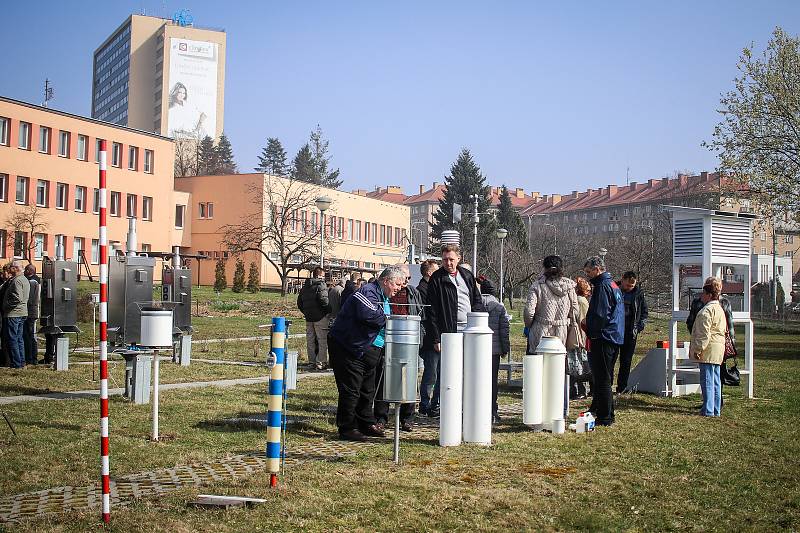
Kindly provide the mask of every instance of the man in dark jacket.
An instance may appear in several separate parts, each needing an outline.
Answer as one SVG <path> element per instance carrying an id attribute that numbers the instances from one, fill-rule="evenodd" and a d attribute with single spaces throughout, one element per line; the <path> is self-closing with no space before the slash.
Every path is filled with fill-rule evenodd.
<path id="1" fill-rule="evenodd" d="M 393 297 L 389 299 L 391 315 L 412 315 L 421 316 L 424 321 L 424 312 L 423 303 L 420 293 L 412 286 L 408 284 L 411 279 L 409 266 L 405 264 L 394 265 L 404 272 L 403 284 Z M 388 421 L 389 403 L 383 400 L 383 386 L 384 362 L 383 358 L 376 370 L 376 378 L 377 390 L 375 398 L 374 412 L 377 427 L 383 431 Z M 411 432 L 413 427 L 415 403 L 402 403 L 400 410 L 401 431 Z M 423 337 L 424 339 L 424 328 L 421 323 Z"/>
<path id="2" fill-rule="evenodd" d="M 428 316 L 426 323 L 426 329 L 431 336 L 433 348 L 436 352 L 441 352 L 441 333 L 456 333 L 466 325 L 467 313 L 473 311 L 485 311 L 482 299 L 473 275 L 469 270 L 459 265 L 461 257 L 458 245 L 452 244 L 447 244 L 442 247 L 442 267 L 433 273 L 428 283 L 428 290 L 426 299 Z"/>
<path id="3" fill-rule="evenodd" d="M 632 359 L 635 351 L 638 334 L 644 330 L 648 315 L 648 310 L 644 292 L 638 284 L 636 272 L 626 271 L 618 285 L 621 289 L 624 303 L 625 317 L 624 341 L 620 349 L 620 362 L 617 382 L 616 393 L 623 393 L 627 388 Z"/>
<path id="4" fill-rule="evenodd" d="M 326 288 L 324 270 L 320 267 L 316 267 L 313 271 L 313 276 L 306 280 L 303 287 L 298 295 L 297 303 L 298 307 L 303 314 L 306 320 L 307 350 L 309 362 L 319 370 L 324 369 L 327 365 L 327 336 L 328 332 L 330 307 L 327 286 Z"/>
<path id="5" fill-rule="evenodd" d="M 32 264 L 28 264 L 24 270 L 24 275 L 28 279 L 30 286 L 30 291 L 27 305 L 28 313 L 24 326 L 24 340 L 26 364 L 38 365 L 38 344 L 36 336 L 36 324 L 39 317 L 40 309 L 40 280 L 36 273 L 36 267 Z"/>
<path id="6" fill-rule="evenodd" d="M 345 301 L 330 332 L 328 340 L 331 353 L 331 359 L 339 395 L 336 421 L 340 437 L 345 440 L 364 441 L 367 436 L 383 436 L 384 432 L 376 426 L 373 410 L 376 370 L 383 357 L 386 317 L 390 312 L 389 298 L 393 297 L 402 286 L 406 276 L 398 267 L 390 267 L 383 271 L 377 280 L 364 285 Z"/>
<path id="7" fill-rule="evenodd" d="M 597 255 L 588 259 L 584 266 L 584 271 L 594 287 L 586 318 L 586 327 L 590 342 L 591 350 L 589 355 L 593 378 L 592 390 L 593 398 L 590 410 L 595 416 L 599 425 L 610 426 L 615 421 L 613 396 L 611 388 L 615 360 L 624 341 L 624 305 L 622 293 L 605 268 L 604 260 Z"/>
<path id="8" fill-rule="evenodd" d="M 345 283 L 344 288 L 341 294 L 340 301 L 340 309 L 344 304 L 344 303 L 360 286 L 356 285 L 354 281 L 348 278 Z"/>
<path id="9" fill-rule="evenodd" d="M 420 355 L 423 360 L 424 366 L 420 387 L 420 401 L 419 412 L 426 415 L 439 416 L 439 378 L 440 352 L 433 350 L 433 340 L 427 328 L 426 330 L 421 348 Z M 418 285 L 417 289 L 423 302 L 427 301 L 428 284 L 431 276 L 439 267 L 438 263 L 432 259 L 421 262 L 420 269 L 422 277 Z"/>

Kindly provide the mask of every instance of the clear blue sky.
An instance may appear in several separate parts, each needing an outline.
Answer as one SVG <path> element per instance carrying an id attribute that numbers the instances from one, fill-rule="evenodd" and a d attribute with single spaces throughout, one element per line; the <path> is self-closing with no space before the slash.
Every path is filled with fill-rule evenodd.
<path id="1" fill-rule="evenodd" d="M 51 78 L 57 91 L 52 107 L 88 116 L 90 108 L 92 52 L 130 13 L 167 14 L 189 8 L 197 25 L 224 27 L 228 34 L 225 124 L 241 171 L 250 171 L 267 137 L 279 136 L 291 158 L 317 123 L 321 125 L 347 189 L 397 183 L 410 192 L 446 175 L 461 147 L 468 147 L 490 182 L 551 193 L 624 182 L 628 165 L 632 181 L 660 177 L 678 170 L 714 170 L 716 158 L 700 145 L 712 135 L 720 93 L 730 89 L 741 49 L 752 42 L 763 48 L 776 24 L 793 34 L 800 33 L 800 1 L 710 1 L 434 2 L 330 1 L 280 2 L 116 0 L 112 2 L 3 2 L 0 38 L 0 95 L 40 103 L 44 77 Z"/>

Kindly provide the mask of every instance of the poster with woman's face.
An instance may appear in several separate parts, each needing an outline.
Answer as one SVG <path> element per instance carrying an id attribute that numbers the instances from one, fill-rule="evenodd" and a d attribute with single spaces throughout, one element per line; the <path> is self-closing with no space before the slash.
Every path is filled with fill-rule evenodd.
<path id="1" fill-rule="evenodd" d="M 170 38 L 169 85 L 169 105 L 166 130 L 170 136 L 200 138 L 207 136 L 214 138 L 216 133 L 217 85 L 218 61 L 218 45 L 214 43 L 175 38 Z"/>

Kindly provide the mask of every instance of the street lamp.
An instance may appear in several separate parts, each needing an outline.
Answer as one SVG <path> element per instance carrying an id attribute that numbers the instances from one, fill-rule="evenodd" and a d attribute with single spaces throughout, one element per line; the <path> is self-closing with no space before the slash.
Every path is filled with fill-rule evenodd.
<path id="1" fill-rule="evenodd" d="M 608 252 L 606 248 L 602 247 L 604 248 L 600 248 L 599 253 L 600 256 L 603 261 L 605 262 L 605 257 L 607 253 Z"/>
<path id="2" fill-rule="evenodd" d="M 504 283 L 504 241 L 508 234 L 507 230 L 503 228 L 498 228 L 496 231 L 496 236 L 500 241 L 500 302 L 503 303 Z"/>
<path id="3" fill-rule="evenodd" d="M 320 211 L 321 215 L 320 236 L 320 241 L 321 245 L 320 252 L 320 267 L 324 269 L 324 243 L 325 221 L 325 211 L 331 206 L 332 202 L 331 198 L 324 196 L 319 196 L 316 200 L 316 206 Z"/>

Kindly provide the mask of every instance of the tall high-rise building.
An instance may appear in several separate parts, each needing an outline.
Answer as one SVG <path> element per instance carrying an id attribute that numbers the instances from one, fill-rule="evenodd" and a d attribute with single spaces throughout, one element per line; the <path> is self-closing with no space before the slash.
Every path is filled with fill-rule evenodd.
<path id="1" fill-rule="evenodd" d="M 223 132 L 226 34 L 222 29 L 207 29 L 187 24 L 185 18 L 166 19 L 148 16 L 132 15 L 112 33 L 94 53 L 93 80 L 91 117 L 97 119 L 171 137 L 188 137 L 200 139 L 207 135 L 216 138 Z"/>

